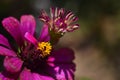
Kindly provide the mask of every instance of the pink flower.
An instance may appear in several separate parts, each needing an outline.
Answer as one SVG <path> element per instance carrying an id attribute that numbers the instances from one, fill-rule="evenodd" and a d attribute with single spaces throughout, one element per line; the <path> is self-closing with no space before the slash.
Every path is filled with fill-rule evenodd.
<path id="1" fill-rule="evenodd" d="M 54 8 L 50 8 L 50 18 L 48 15 L 44 10 L 41 10 L 41 13 L 39 17 L 41 21 L 45 22 L 49 27 L 51 31 L 52 30 L 58 34 L 58 33 L 62 35 L 67 32 L 69 32 L 73 31 L 79 27 L 79 25 L 74 23 L 78 20 L 78 16 L 77 18 L 71 11 L 66 12 L 68 11 L 66 11 L 62 8 L 56 8 L 58 7 Z"/>
<path id="2" fill-rule="evenodd" d="M 2 21 L 3 26 L 10 34 L 15 40 L 18 45 L 17 47 L 17 51 L 14 47 L 10 47 L 14 45 L 10 45 L 8 40 L 2 35 L 0 33 L 0 55 L 5 56 L 4 62 L 3 64 L 5 68 L 5 71 L 1 72 L 0 75 L 0 79 L 3 80 L 19 80 L 17 79 L 24 80 L 73 80 L 74 78 L 75 64 L 72 62 L 74 58 L 74 53 L 71 49 L 67 48 L 62 48 L 57 50 L 53 49 L 56 48 L 51 44 L 50 40 L 51 36 L 49 35 L 48 26 L 44 25 L 42 29 L 41 33 L 38 39 L 36 39 L 34 35 L 36 26 L 36 22 L 33 16 L 31 15 L 23 15 L 20 20 L 20 22 L 16 19 L 14 17 L 10 17 L 6 18 Z"/>

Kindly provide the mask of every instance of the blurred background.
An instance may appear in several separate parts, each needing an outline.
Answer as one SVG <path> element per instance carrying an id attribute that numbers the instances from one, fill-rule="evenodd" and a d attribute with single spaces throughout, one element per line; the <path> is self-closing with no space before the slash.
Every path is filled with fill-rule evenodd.
<path id="1" fill-rule="evenodd" d="M 19 19 L 21 15 L 26 14 L 31 14 L 35 16 L 37 21 L 37 27 L 38 25 L 37 34 L 40 30 L 40 26 L 42 25 L 38 19 L 38 17 L 40 13 L 40 9 L 45 9 L 49 14 L 49 8 L 52 6 L 62 7 L 66 9 L 66 10 L 70 10 L 74 12 L 79 18 L 78 24 L 79 23 L 80 24 L 80 28 L 72 33 L 68 33 L 63 37 L 59 43 L 59 45 L 64 46 L 68 46 L 75 50 L 75 59 L 74 61 L 76 64 L 75 80 L 120 80 L 120 0 L 0 0 L 0 23 L 5 17 L 12 16 L 13 16 Z M 12 40 L 12 38 L 3 28 L 1 24 L 0 25 L 0 33 L 5 35 L 8 39 Z M 0 63 L 2 64 L 2 58 Z"/>

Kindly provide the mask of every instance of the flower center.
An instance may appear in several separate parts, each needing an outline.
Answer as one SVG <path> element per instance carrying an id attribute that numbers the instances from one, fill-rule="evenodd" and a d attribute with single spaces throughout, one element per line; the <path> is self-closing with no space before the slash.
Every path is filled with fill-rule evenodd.
<path id="1" fill-rule="evenodd" d="M 39 54 L 43 57 L 47 57 L 46 56 L 50 55 L 50 53 L 52 49 L 52 47 L 50 43 L 48 42 L 39 42 L 38 45 L 37 50 L 40 50 L 42 54 Z"/>

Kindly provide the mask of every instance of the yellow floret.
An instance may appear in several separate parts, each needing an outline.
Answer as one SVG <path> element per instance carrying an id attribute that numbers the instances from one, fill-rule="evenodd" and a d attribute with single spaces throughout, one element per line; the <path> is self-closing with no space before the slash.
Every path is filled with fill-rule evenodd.
<path id="1" fill-rule="evenodd" d="M 38 45 L 37 49 L 41 51 L 42 52 L 41 56 L 44 57 L 50 55 L 50 53 L 52 49 L 52 47 L 50 43 L 48 42 L 39 42 Z"/>

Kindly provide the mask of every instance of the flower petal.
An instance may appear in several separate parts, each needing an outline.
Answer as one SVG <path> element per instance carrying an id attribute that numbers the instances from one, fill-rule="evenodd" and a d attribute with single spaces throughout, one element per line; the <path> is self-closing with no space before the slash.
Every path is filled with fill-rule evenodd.
<path id="1" fill-rule="evenodd" d="M 0 33 L 0 44 L 9 48 L 11 48 L 9 43 L 7 39 L 2 35 Z"/>
<path id="2" fill-rule="evenodd" d="M 26 68 L 23 68 L 25 69 L 21 72 L 20 76 L 20 80 L 34 80 L 32 74 L 30 70 Z"/>
<path id="3" fill-rule="evenodd" d="M 50 13 L 52 20 L 54 19 L 55 9 L 56 8 L 52 7 L 50 9 Z"/>
<path id="4" fill-rule="evenodd" d="M 74 80 L 74 78 L 75 64 L 73 62 L 74 58 L 74 54 L 73 50 L 72 50 L 68 48 L 61 48 L 61 49 L 54 51 L 48 59 L 48 64 L 53 63 L 54 63 L 55 66 L 53 66 L 55 71 L 56 71 L 56 75 L 55 73 L 57 80 L 63 79 L 64 80 Z"/>
<path id="5" fill-rule="evenodd" d="M 4 28 L 9 32 L 19 45 L 20 44 L 22 43 L 20 29 L 20 24 L 18 20 L 13 17 L 9 17 L 4 19 L 3 19 L 2 23 Z"/>
<path id="6" fill-rule="evenodd" d="M 65 77 L 65 72 L 64 74 L 63 70 L 59 73 L 61 74 L 57 73 L 56 76 L 57 80 L 67 80 Z"/>
<path id="7" fill-rule="evenodd" d="M 54 67 L 55 66 L 53 62 L 55 61 L 55 58 L 53 57 L 49 57 L 47 60 L 49 66 Z"/>
<path id="8" fill-rule="evenodd" d="M 65 15 L 65 20 L 69 20 L 70 18 L 74 16 L 74 14 L 70 11 L 68 11 L 66 17 Z"/>
<path id="9" fill-rule="evenodd" d="M 26 32 L 24 36 L 27 40 L 36 46 L 37 45 L 37 41 L 34 37 L 33 35 L 32 35 L 28 32 Z"/>
<path id="10" fill-rule="evenodd" d="M 48 29 L 48 25 L 46 24 L 44 24 L 42 29 L 41 32 L 39 39 L 39 41 L 49 41 L 50 39 L 49 30 Z"/>
<path id="11" fill-rule="evenodd" d="M 51 56 L 55 58 L 54 62 L 55 60 L 58 64 L 60 62 L 61 64 L 61 62 L 65 63 L 69 63 L 73 61 L 75 57 L 74 58 L 74 53 L 72 49 L 66 48 L 63 48 L 59 49 L 53 52 Z"/>
<path id="12" fill-rule="evenodd" d="M 24 39 L 24 35 L 27 31 L 28 32 L 33 35 L 35 31 L 36 25 L 35 18 L 31 15 L 23 15 L 20 20 L 21 21 L 21 25 L 20 29 L 21 29 L 22 36 Z"/>
<path id="13" fill-rule="evenodd" d="M 11 79 L 11 78 L 6 76 L 2 73 L 0 73 L 0 80 L 13 80 L 15 79 Z"/>
<path id="14" fill-rule="evenodd" d="M 55 80 L 53 78 L 46 76 L 41 75 L 36 73 L 33 73 L 33 80 Z"/>
<path id="15" fill-rule="evenodd" d="M 7 71 L 4 71 L 0 73 L 0 80 L 17 80 L 19 75 L 19 73 L 16 73 L 14 74 Z"/>
<path id="16" fill-rule="evenodd" d="M 7 56 L 16 56 L 16 53 L 13 51 L 4 47 L 0 46 L 0 55 Z"/>
<path id="17" fill-rule="evenodd" d="M 6 69 L 8 71 L 13 73 L 18 72 L 20 71 L 23 63 L 24 62 L 19 59 L 20 58 L 14 57 L 7 57 L 9 56 L 5 57 L 4 62 L 4 66 Z"/>
<path id="18" fill-rule="evenodd" d="M 75 30 L 79 28 L 79 24 L 76 24 L 72 25 L 66 28 L 68 29 L 65 29 L 69 32 L 73 32 Z"/>
<path id="19" fill-rule="evenodd" d="M 51 20 L 50 19 L 46 12 L 43 10 L 41 10 L 41 15 L 40 13 L 39 19 L 44 22 L 47 23 Z"/>

